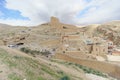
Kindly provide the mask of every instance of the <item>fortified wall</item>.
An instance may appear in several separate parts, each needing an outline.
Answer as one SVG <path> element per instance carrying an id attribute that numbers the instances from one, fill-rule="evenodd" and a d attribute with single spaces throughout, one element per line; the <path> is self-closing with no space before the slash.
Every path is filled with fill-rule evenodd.
<path id="1" fill-rule="evenodd" d="M 65 35 L 72 34 L 77 34 L 79 31 L 77 27 L 73 25 L 65 24 L 60 22 L 58 18 L 54 17 L 51 17 L 50 23 L 49 23 L 52 29 L 53 28 L 54 28 L 62 33 L 67 34 Z"/>

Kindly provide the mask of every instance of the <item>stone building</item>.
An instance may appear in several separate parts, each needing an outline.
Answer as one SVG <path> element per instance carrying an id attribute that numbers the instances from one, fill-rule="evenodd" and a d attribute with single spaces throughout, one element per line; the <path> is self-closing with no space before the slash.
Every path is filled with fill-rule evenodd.
<path id="1" fill-rule="evenodd" d="M 60 22 L 58 18 L 54 17 L 51 17 L 50 23 L 49 23 L 52 29 L 54 29 L 59 32 L 62 33 L 64 33 L 68 35 L 71 34 L 77 34 L 79 31 L 77 27 L 73 25 L 65 24 Z"/>
<path id="2" fill-rule="evenodd" d="M 113 42 L 112 41 L 108 41 L 108 54 L 112 55 L 114 49 L 113 44 Z"/>
<path id="3" fill-rule="evenodd" d="M 67 24 L 60 23 L 59 19 L 55 17 L 51 17 L 51 19 L 50 23 L 49 23 L 51 27 L 57 29 L 55 30 L 61 34 L 59 51 L 61 51 L 65 53 L 67 51 L 82 51 L 84 53 L 89 53 L 98 55 L 105 54 L 112 54 L 113 48 L 113 44 L 112 42 L 108 42 L 99 37 L 87 37 L 86 33 L 85 35 L 85 30 L 77 28 L 76 26 Z M 84 35 L 81 35 L 82 33 Z M 80 32 L 81 34 L 79 34 Z"/>
<path id="4" fill-rule="evenodd" d="M 70 51 L 80 51 L 81 43 L 80 44 L 81 40 L 80 42 L 80 36 L 76 35 L 63 35 L 61 38 L 61 51 L 65 52 L 63 53 Z"/>
<path id="5" fill-rule="evenodd" d="M 108 53 L 108 46 L 107 45 L 99 44 L 94 44 L 93 46 L 92 53 L 97 55 L 106 54 Z"/>
<path id="6" fill-rule="evenodd" d="M 89 52 L 90 53 L 97 55 L 108 54 L 112 54 L 113 48 L 113 42 L 104 40 L 102 38 L 98 37 L 94 37 L 94 38 L 88 41 L 87 40 L 88 44 L 87 43 Z"/>

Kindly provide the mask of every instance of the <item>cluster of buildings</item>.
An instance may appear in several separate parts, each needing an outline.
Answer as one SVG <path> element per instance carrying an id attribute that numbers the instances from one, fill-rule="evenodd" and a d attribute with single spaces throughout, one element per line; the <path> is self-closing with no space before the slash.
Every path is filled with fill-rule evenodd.
<path id="1" fill-rule="evenodd" d="M 108 54 L 112 55 L 112 54 L 114 50 L 114 46 L 112 41 L 109 41 L 104 39 L 100 37 L 89 37 L 87 34 L 89 33 L 85 33 L 85 30 L 75 27 L 77 26 L 66 24 L 60 23 L 59 19 L 58 19 L 55 17 L 51 17 L 51 20 L 47 25 L 51 26 L 51 29 L 56 31 L 56 33 L 55 31 L 56 35 L 60 37 L 59 40 L 59 44 L 58 41 L 51 41 L 51 44 L 49 45 L 53 45 L 52 46 L 57 43 L 57 47 L 55 46 L 54 50 L 55 48 L 54 52 L 57 51 L 61 53 L 72 52 L 74 51 L 82 53 L 95 54 L 95 55 Z M 4 44 L 5 45 L 13 42 L 16 43 L 15 45 L 9 45 L 9 47 L 13 47 L 17 45 L 17 46 L 22 45 L 25 43 L 23 42 L 27 39 L 24 39 L 29 35 L 24 36 L 26 35 L 22 36 L 24 35 L 16 37 L 15 38 L 15 39 L 12 38 L 11 40 L 7 40 L 3 40 Z M 12 40 L 16 40 L 14 41 L 13 41 Z M 11 41 L 12 41 L 12 42 L 9 42 Z"/>
<path id="2" fill-rule="evenodd" d="M 57 28 L 59 33 L 61 34 L 60 46 L 58 50 L 62 52 L 63 53 L 65 53 L 69 51 L 69 52 L 72 51 L 76 51 L 86 53 L 98 55 L 104 54 L 108 54 L 112 55 L 113 49 L 114 51 L 114 46 L 112 41 L 104 40 L 103 38 L 97 37 L 87 37 L 86 39 L 87 34 L 86 36 L 83 32 L 80 32 L 79 28 L 76 27 L 76 26 L 64 24 L 60 23 L 58 19 L 54 17 L 53 18 L 52 16 L 51 21 L 50 23 L 51 27 Z"/>
<path id="3" fill-rule="evenodd" d="M 86 43 L 89 47 L 89 53 L 95 54 L 98 55 L 104 54 L 108 54 L 112 55 L 113 49 L 114 51 L 114 46 L 112 41 L 105 40 L 102 38 L 98 37 L 94 37 L 88 41 L 86 39 Z"/>

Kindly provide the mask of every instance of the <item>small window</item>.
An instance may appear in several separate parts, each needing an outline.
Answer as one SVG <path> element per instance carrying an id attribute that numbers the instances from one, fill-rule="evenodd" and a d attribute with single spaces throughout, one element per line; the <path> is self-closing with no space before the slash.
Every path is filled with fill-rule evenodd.
<path id="1" fill-rule="evenodd" d="M 63 26 L 63 29 L 67 29 L 67 27 Z"/>
<path id="2" fill-rule="evenodd" d="M 105 52 L 105 49 L 103 49 L 103 52 Z"/>
<path id="3" fill-rule="evenodd" d="M 97 47 L 96 50 L 97 51 L 98 51 Z"/>
<path id="4" fill-rule="evenodd" d="M 68 51 L 68 49 L 65 50 Z"/>

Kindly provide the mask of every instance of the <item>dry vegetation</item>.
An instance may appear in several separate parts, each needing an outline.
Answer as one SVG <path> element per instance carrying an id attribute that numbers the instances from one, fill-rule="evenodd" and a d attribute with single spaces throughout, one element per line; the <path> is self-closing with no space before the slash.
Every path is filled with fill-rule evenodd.
<path id="1" fill-rule="evenodd" d="M 76 75 L 72 75 L 68 73 L 65 73 L 67 72 L 63 70 L 65 69 L 62 69 L 58 66 L 53 64 L 57 64 L 55 63 L 51 63 L 50 61 L 46 60 L 47 62 L 40 61 L 34 58 L 35 57 L 28 56 L 23 53 L 24 54 L 19 54 L 19 52 L 17 53 L 8 52 L 4 49 L 6 48 L 2 49 L 0 47 L 0 60 L 2 61 L 2 65 L 3 63 L 7 68 L 6 67 L 7 72 L 5 72 L 4 67 L 1 67 L 0 75 L 6 74 L 3 76 L 1 76 L 1 79 L 8 80 L 24 80 L 22 79 L 31 80 L 74 80 L 72 79 L 77 80 L 84 80 L 86 79 L 82 76 L 83 77 L 76 77 Z M 62 64 L 60 65 L 63 66 L 66 68 L 66 66 Z M 85 73 L 79 72 L 77 73 L 82 74 L 83 74 Z M 11 50 L 10 48 L 9 52 Z M 70 69 L 72 68 L 67 68 Z"/>

